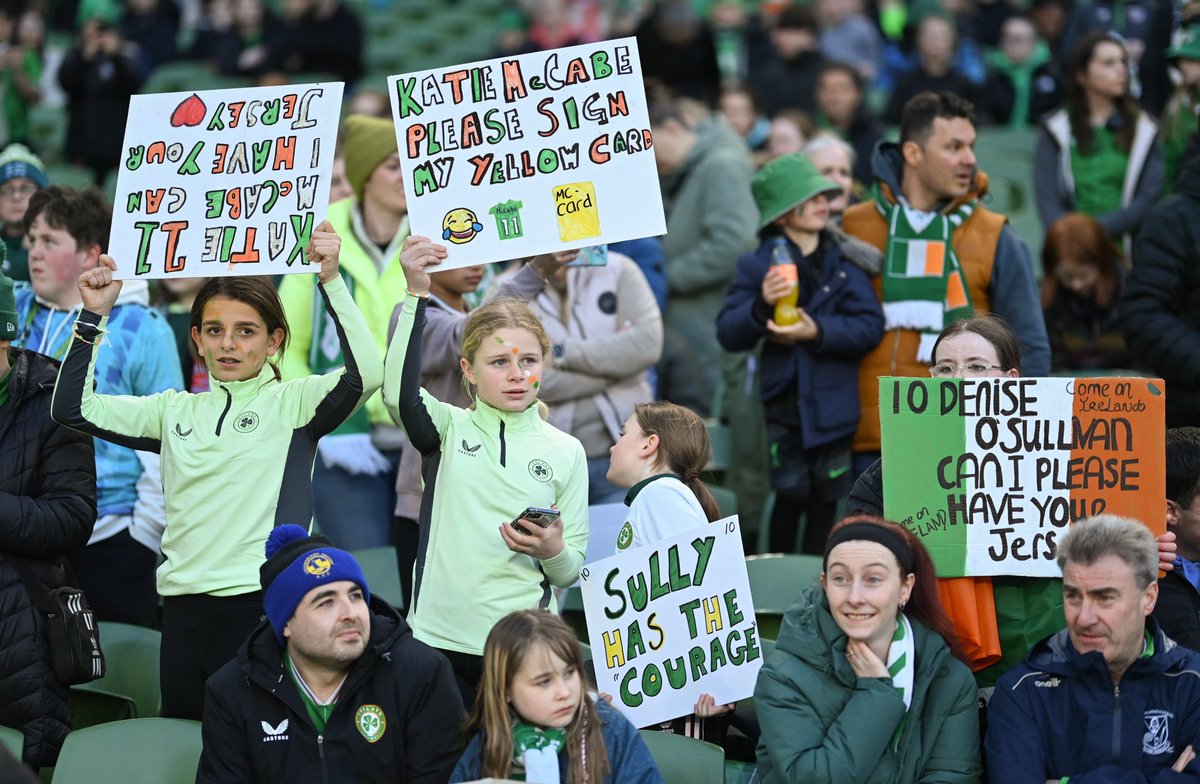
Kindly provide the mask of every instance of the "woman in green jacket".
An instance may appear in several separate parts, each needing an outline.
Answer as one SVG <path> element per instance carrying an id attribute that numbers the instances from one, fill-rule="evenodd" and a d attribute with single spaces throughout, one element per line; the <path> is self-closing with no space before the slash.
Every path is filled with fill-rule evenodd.
<path id="1" fill-rule="evenodd" d="M 923 544 L 903 528 L 876 517 L 854 516 L 837 524 L 828 538 L 822 577 L 787 614 L 774 652 L 761 669 L 754 697 L 762 732 L 757 752 L 761 781 L 852 784 L 923 782 L 945 784 L 978 782 L 981 772 L 976 684 L 967 666 L 957 659 L 947 639 L 951 627 L 941 608 L 933 566 Z"/>

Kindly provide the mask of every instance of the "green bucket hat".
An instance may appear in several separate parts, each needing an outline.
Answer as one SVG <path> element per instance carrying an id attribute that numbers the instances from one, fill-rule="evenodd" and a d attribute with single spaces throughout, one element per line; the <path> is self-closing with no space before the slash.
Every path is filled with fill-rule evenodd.
<path id="1" fill-rule="evenodd" d="M 0 273 L 0 340 L 14 340 L 18 337 L 17 322 L 17 315 L 15 301 L 13 280 Z"/>
<path id="2" fill-rule="evenodd" d="M 1166 58 L 1170 60 L 1179 58 L 1193 60 L 1200 60 L 1200 24 L 1188 28 L 1172 47 L 1168 48 L 1165 53 Z"/>
<path id="3" fill-rule="evenodd" d="M 803 154 L 795 153 L 777 158 L 767 163 L 754 178 L 751 184 L 752 193 L 760 213 L 759 231 L 790 211 L 821 194 L 834 195 L 841 193 L 841 188 L 821 175 L 813 163 Z"/>

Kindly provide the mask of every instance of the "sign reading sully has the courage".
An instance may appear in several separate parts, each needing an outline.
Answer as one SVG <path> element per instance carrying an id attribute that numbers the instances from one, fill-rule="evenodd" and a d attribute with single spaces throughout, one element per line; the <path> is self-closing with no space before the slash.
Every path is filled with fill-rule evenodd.
<path id="1" fill-rule="evenodd" d="M 762 657 L 738 523 L 736 515 L 636 550 L 623 551 L 616 556 L 587 564 L 581 573 L 581 585 L 598 687 L 613 696 L 613 703 L 639 728 L 690 714 L 701 693 L 710 693 L 719 705 L 752 696 Z"/>
<path id="2" fill-rule="evenodd" d="M 929 379 L 881 377 L 880 394 L 885 515 L 922 537 L 940 577 L 1008 575 L 1058 577 L 1057 543 L 1072 523 L 1104 512 L 1138 519 L 1158 534 L 1164 530 L 1164 386 L 1162 380 L 1143 378 L 1035 378 Z"/>
<path id="3" fill-rule="evenodd" d="M 647 108 L 635 38 L 625 38 L 390 77 L 389 88 L 413 233 L 432 237 L 450 250 L 439 270 L 663 234 L 665 224 Z"/>
<path id="4" fill-rule="evenodd" d="M 343 84 L 331 83 L 141 95 L 131 98 L 114 204 L 109 251 L 118 266 L 115 276 L 120 279 L 279 274 L 311 271 L 304 251 L 327 206 Z"/>

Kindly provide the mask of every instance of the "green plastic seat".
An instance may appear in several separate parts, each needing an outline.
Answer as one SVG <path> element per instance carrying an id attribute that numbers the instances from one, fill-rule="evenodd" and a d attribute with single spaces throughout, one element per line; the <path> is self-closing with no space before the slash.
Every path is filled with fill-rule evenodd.
<path id="1" fill-rule="evenodd" d="M 708 463 L 703 469 L 707 472 L 723 472 L 728 470 L 730 465 L 731 443 L 732 439 L 730 428 L 715 418 L 705 419 L 705 424 L 708 431 L 712 449 L 712 454 Z"/>
<path id="2" fill-rule="evenodd" d="M 155 717 L 159 715 L 161 702 L 159 676 L 161 633 L 155 630 L 116 622 L 98 622 L 100 638 L 106 661 L 106 675 L 100 679 L 72 687 L 72 702 L 76 728 L 125 719 Z"/>
<path id="3" fill-rule="evenodd" d="M 24 737 L 22 732 L 17 729 L 5 726 L 0 726 L 0 746 L 2 746 L 19 761 L 22 757 L 23 753 Z"/>
<path id="4" fill-rule="evenodd" d="M 576 585 L 566 589 L 565 593 L 561 595 L 560 615 L 574 631 L 578 640 L 582 642 L 588 642 L 589 638 L 581 589 Z"/>
<path id="5" fill-rule="evenodd" d="M 796 555 L 767 554 L 746 557 L 747 571 L 760 638 L 776 639 L 784 614 L 799 598 L 803 591 L 819 578 L 822 568 L 823 558 L 813 555 Z"/>
<path id="6" fill-rule="evenodd" d="M 640 730 L 639 734 L 647 746 L 665 784 L 724 784 L 724 752 L 720 746 L 679 735 L 649 730 Z"/>
<path id="7" fill-rule="evenodd" d="M 404 608 L 404 601 L 395 548 L 390 546 L 367 548 L 351 551 L 361 568 L 370 588 L 371 593 L 380 597 L 396 608 Z"/>
<path id="8" fill-rule="evenodd" d="M 729 488 L 714 484 L 709 483 L 705 483 L 710 492 L 716 501 L 718 506 L 721 518 L 727 517 L 738 513 L 738 500 L 736 492 Z"/>
<path id="9" fill-rule="evenodd" d="M 52 784 L 128 784 L 132 782 L 154 782 L 158 784 L 191 784 L 195 779 L 202 747 L 201 722 L 177 719 L 143 718 L 109 723 L 74 731 L 67 736 L 54 771 Z"/>

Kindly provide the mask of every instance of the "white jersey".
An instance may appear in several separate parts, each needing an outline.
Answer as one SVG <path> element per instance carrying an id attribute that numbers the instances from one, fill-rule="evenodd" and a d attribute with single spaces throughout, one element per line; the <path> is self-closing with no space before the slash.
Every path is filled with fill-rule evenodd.
<path id="1" fill-rule="evenodd" d="M 693 492 L 674 474 L 660 474 L 644 480 L 630 489 L 625 501 L 630 508 L 618 535 L 617 546 L 618 551 L 645 546 L 706 525 L 709 521 Z"/>

